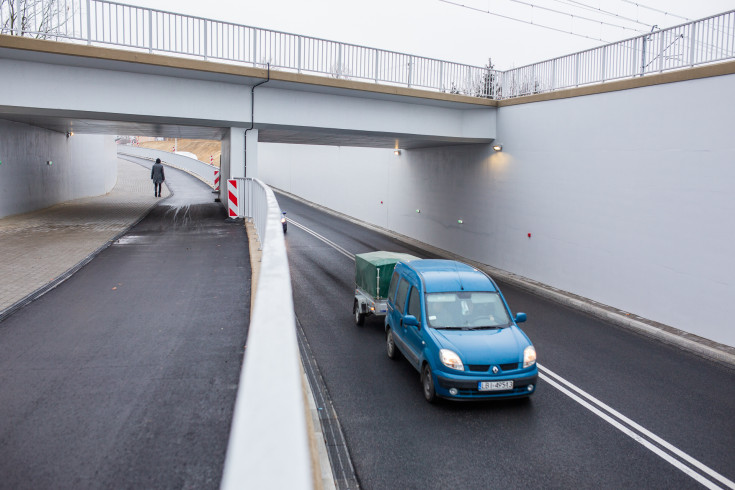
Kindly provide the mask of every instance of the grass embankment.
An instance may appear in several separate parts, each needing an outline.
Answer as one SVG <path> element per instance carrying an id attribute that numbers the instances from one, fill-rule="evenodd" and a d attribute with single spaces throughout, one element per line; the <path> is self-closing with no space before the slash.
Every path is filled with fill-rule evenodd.
<path id="1" fill-rule="evenodd" d="M 221 142 L 216 140 L 186 139 L 178 139 L 176 142 L 176 150 L 188 152 L 195 154 L 198 160 L 206 163 L 210 163 L 210 158 L 213 157 L 213 162 L 215 166 L 219 166 L 220 162 L 221 148 Z M 151 141 L 139 143 L 141 147 L 173 152 L 174 140 L 168 140 L 166 141 Z"/>

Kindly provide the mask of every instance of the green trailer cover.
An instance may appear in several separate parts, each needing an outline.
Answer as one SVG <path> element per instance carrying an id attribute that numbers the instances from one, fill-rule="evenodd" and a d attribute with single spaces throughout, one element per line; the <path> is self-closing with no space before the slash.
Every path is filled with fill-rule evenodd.
<path id="1" fill-rule="evenodd" d="M 378 251 L 362 254 L 355 255 L 356 272 L 355 274 L 357 287 L 368 293 L 375 299 L 385 299 L 388 291 L 392 274 L 396 263 L 400 261 L 405 262 L 418 259 L 419 258 L 409 254 L 383 251 Z M 378 271 L 380 280 L 378 290 Z"/>

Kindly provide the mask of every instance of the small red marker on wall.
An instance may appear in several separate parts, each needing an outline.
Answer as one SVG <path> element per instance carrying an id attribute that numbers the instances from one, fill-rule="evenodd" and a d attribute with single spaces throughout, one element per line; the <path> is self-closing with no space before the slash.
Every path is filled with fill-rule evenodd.
<path id="1" fill-rule="evenodd" d="M 530 240 L 531 236 L 531 233 L 528 233 L 528 237 Z"/>

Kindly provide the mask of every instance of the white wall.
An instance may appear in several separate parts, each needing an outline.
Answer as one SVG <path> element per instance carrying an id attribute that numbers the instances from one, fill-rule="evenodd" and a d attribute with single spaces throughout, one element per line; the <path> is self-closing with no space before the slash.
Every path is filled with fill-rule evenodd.
<path id="1" fill-rule="evenodd" d="M 74 135 L 69 138 L 64 134 L 18 123 L 0 120 L 0 213 L 0 217 L 23 213 L 50 206 L 62 202 L 83 197 L 107 194 L 114 186 L 117 178 L 117 165 L 116 146 L 112 136 L 84 135 Z M 46 161 L 53 161 L 49 166 Z"/>
<path id="2" fill-rule="evenodd" d="M 486 145 L 405 151 L 397 158 L 390 151 L 260 144 L 260 174 L 267 183 L 334 209 L 473 259 L 728 345 L 735 345 L 735 328 L 729 320 L 729 306 L 735 296 L 733 277 L 735 270 L 735 121 L 733 117 L 735 76 L 731 75 L 561 100 L 503 107 L 498 111 L 498 141 L 504 145 L 499 155 Z"/>

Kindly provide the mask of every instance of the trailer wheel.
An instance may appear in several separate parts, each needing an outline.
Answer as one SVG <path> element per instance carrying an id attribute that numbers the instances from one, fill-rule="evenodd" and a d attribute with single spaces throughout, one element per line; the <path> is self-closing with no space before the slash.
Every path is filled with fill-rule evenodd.
<path id="1" fill-rule="evenodd" d="M 360 326 L 364 325 L 365 316 L 367 316 L 365 314 L 360 312 L 360 305 L 356 299 L 353 307 L 353 311 L 355 315 L 355 325 Z"/>

